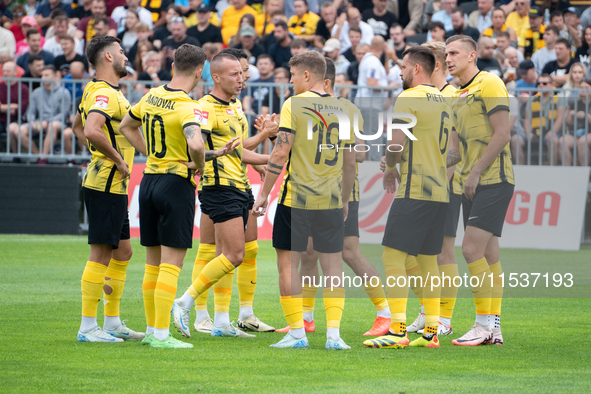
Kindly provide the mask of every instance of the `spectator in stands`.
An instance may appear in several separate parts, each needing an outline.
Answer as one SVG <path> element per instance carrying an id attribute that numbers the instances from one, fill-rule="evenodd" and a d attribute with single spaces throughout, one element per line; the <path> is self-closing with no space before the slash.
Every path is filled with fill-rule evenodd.
<path id="1" fill-rule="evenodd" d="M 52 54 L 48 52 L 41 49 L 41 35 L 36 29 L 32 29 L 27 32 L 27 36 L 26 40 L 29 46 L 30 50 L 26 53 L 20 56 L 17 60 L 17 64 L 25 70 L 25 72 L 28 72 L 28 61 L 30 57 L 38 55 L 42 57 L 46 65 L 53 65 L 54 61 L 54 58 Z"/>
<path id="2" fill-rule="evenodd" d="M 117 25 L 117 32 L 122 33 L 126 30 L 127 24 L 126 19 L 129 12 L 135 13 L 136 19 L 148 25 L 150 29 L 153 29 L 153 23 L 152 16 L 151 12 L 144 8 L 140 6 L 141 0 L 126 0 L 125 6 L 116 7 L 111 15 L 111 17 Z"/>
<path id="3" fill-rule="evenodd" d="M 555 10 L 551 15 L 551 25 L 556 26 L 559 30 L 559 38 L 564 38 L 568 40 L 571 44 L 577 47 L 580 46 L 581 41 L 578 32 L 578 28 L 566 25 L 564 21 L 564 17 L 561 11 Z"/>
<path id="4" fill-rule="evenodd" d="M 318 23 L 316 31 L 316 37 L 314 43 L 314 47 L 320 48 L 324 46 L 324 42 L 329 39 L 332 35 L 332 30 L 336 23 L 337 17 L 337 11 L 332 2 L 326 2 L 321 5 L 321 9 L 320 14 L 321 18 Z"/>
<path id="5" fill-rule="evenodd" d="M 570 69 L 575 60 L 571 58 L 571 46 L 567 39 L 559 39 L 555 45 L 556 60 L 551 61 L 547 63 L 542 70 L 542 74 L 548 74 L 552 76 L 553 82 L 556 87 L 561 87 L 566 83 Z"/>
<path id="6" fill-rule="evenodd" d="M 583 154 L 586 147 L 585 138 L 585 132 L 586 124 L 590 122 L 589 107 L 588 91 L 576 91 L 568 90 L 561 95 L 558 106 L 563 113 L 570 132 L 562 136 L 559 141 L 559 148 L 561 153 L 564 145 L 565 151 L 563 158 L 563 164 L 569 166 L 573 166 L 573 152 L 575 141 L 577 141 L 577 149 L 583 148 Z M 590 85 L 586 81 L 587 75 L 585 67 L 580 63 L 574 63 L 571 67 L 567 81 L 564 86 L 565 89 L 589 89 Z M 581 157 L 581 152 L 577 152 L 580 159 L 580 164 L 584 166 L 584 155 Z"/>
<path id="7" fill-rule="evenodd" d="M 75 61 L 68 65 L 69 67 L 69 73 L 63 77 L 63 80 L 83 80 L 88 78 L 87 67 L 85 64 L 79 61 Z M 73 82 L 64 83 L 64 87 L 68 90 L 71 96 L 73 95 L 77 99 L 82 97 L 84 89 L 87 83 Z"/>
<path id="8" fill-rule="evenodd" d="M 25 5 L 24 3 L 24 7 L 28 16 L 32 16 L 34 17 L 39 4 L 37 1 L 38 0 L 27 0 L 26 3 Z"/>
<path id="9" fill-rule="evenodd" d="M 144 92 L 145 94 L 150 88 L 162 85 L 161 81 L 164 82 L 172 80 L 170 72 L 162 68 L 162 57 L 160 53 L 154 52 L 152 51 L 147 53 L 143 59 L 143 67 L 144 71 L 138 75 L 138 81 L 151 81 L 154 83 L 150 85 L 145 85 Z"/>
<path id="10" fill-rule="evenodd" d="M 307 0 L 294 0 L 294 6 L 295 14 L 288 21 L 288 27 L 290 32 L 296 36 L 302 38 L 308 42 L 312 42 L 314 40 L 317 27 L 320 17 L 316 14 L 310 11 L 309 9 Z"/>
<path id="11" fill-rule="evenodd" d="M 362 15 L 362 20 L 371 26 L 375 35 L 381 35 L 385 40 L 389 39 L 389 29 L 393 24 L 397 23 L 397 18 L 393 13 L 387 10 L 387 0 L 372 0 L 373 4 L 373 8 L 365 10 Z"/>
<path id="12" fill-rule="evenodd" d="M 195 38 L 187 35 L 187 30 L 183 18 L 173 18 L 170 24 L 171 36 L 166 39 L 162 42 L 162 47 L 161 51 L 165 60 L 166 69 L 171 72 L 172 63 L 174 59 L 174 54 L 176 50 L 179 47 L 184 44 L 189 44 L 197 46 L 201 46 L 201 43 Z"/>
<path id="13" fill-rule="evenodd" d="M 248 25 L 242 27 L 239 31 L 240 41 L 234 48 L 242 49 L 249 54 L 249 63 L 254 65 L 260 55 L 264 54 L 264 48 L 259 43 L 255 42 L 256 32 L 254 27 Z"/>
<path id="14" fill-rule="evenodd" d="M 0 133 L 18 134 L 19 127 L 17 121 L 24 120 L 26 111 L 29 103 L 29 90 L 25 83 L 18 84 L 17 80 L 8 81 L 4 80 L 0 82 Z M 17 64 L 13 61 L 7 61 L 2 66 L 2 71 L 4 77 L 11 78 L 17 78 Z M 10 105 L 8 95 L 10 87 Z M 8 121 L 8 115 L 10 115 L 10 124 Z"/>
<path id="15" fill-rule="evenodd" d="M 71 6 L 62 2 L 59 0 L 48 0 L 47 2 L 43 2 L 37 7 L 35 17 L 37 21 L 39 26 L 43 29 L 43 33 L 45 33 L 52 22 L 51 17 L 51 13 L 55 10 L 60 9 L 64 11 L 69 18 L 71 11 Z"/>
<path id="16" fill-rule="evenodd" d="M 349 98 L 349 89 L 343 86 L 348 85 L 352 82 L 347 80 L 347 78 L 346 74 L 337 74 L 335 77 L 335 86 L 339 86 L 339 87 L 335 89 L 335 94 L 336 94 L 341 97 L 345 97 Z"/>
<path id="17" fill-rule="evenodd" d="M 512 155 L 515 159 L 516 164 L 524 164 L 526 158 L 524 150 L 527 141 L 530 140 L 535 147 L 540 143 L 542 136 L 546 144 L 549 155 L 552 150 L 554 157 L 553 163 L 556 164 L 558 156 L 558 136 L 551 130 L 559 130 L 562 122 L 558 118 L 558 106 L 557 108 L 558 97 L 555 92 L 548 89 L 553 89 L 552 77 L 546 74 L 542 74 L 537 80 L 537 85 L 542 91 L 529 98 L 524 113 L 524 135 L 516 134 L 512 133 L 511 142 Z"/>
<path id="18" fill-rule="evenodd" d="M 202 74 L 202 79 L 210 84 L 210 88 L 213 88 L 213 84 L 214 82 L 210 72 L 210 63 L 215 55 L 220 52 L 219 46 L 213 43 L 207 43 L 203 45 L 203 49 L 206 55 L 206 60 Z"/>
<path id="19" fill-rule="evenodd" d="M 197 9 L 197 15 L 198 23 L 187 30 L 187 35 L 195 38 L 203 44 L 208 43 L 215 43 L 221 51 L 223 45 L 223 41 L 220 27 L 212 25 L 210 21 L 212 13 L 211 9 L 208 5 L 202 4 Z"/>
<path id="20" fill-rule="evenodd" d="M 110 28 L 109 24 L 110 24 L 109 20 L 106 18 L 99 18 L 94 21 L 94 37 L 101 37 L 103 36 L 115 34 L 115 30 Z"/>
<path id="21" fill-rule="evenodd" d="M 264 100 L 268 95 L 270 91 L 268 87 L 254 87 L 251 92 L 251 96 L 244 96 L 243 105 L 245 113 L 252 115 L 261 114 L 261 106 Z M 257 58 L 256 66 L 260 74 L 259 78 L 252 80 L 252 82 L 265 83 L 270 83 L 274 82 L 274 76 L 273 71 L 275 67 L 271 55 L 263 54 Z"/>
<path id="22" fill-rule="evenodd" d="M 586 26 L 583 31 L 583 42 L 580 48 L 578 48 L 575 54 L 574 60 L 581 63 L 585 66 L 588 75 L 591 75 L 591 26 Z"/>
<path id="23" fill-rule="evenodd" d="M 409 36 L 420 32 L 422 23 L 424 5 L 422 0 L 417 0 L 399 1 L 389 0 L 388 2 L 387 9 L 395 15 L 399 24 L 404 27 L 404 31 L 405 35 Z"/>
<path id="24" fill-rule="evenodd" d="M 293 57 L 308 50 L 307 43 L 302 39 L 294 39 L 290 45 L 290 52 L 292 57 Z"/>
<path id="25" fill-rule="evenodd" d="M 240 43 L 240 36 L 239 32 L 241 28 L 246 26 L 250 26 L 254 28 L 255 24 L 255 18 L 252 14 L 246 13 L 248 14 L 243 15 L 241 19 L 240 20 L 238 32 L 231 38 L 227 45 L 227 47 L 233 47 Z M 255 40 L 257 40 L 256 33 L 256 29 L 255 32 Z"/>
<path id="26" fill-rule="evenodd" d="M 460 6 L 453 9 L 451 16 L 453 29 L 446 31 L 446 39 L 454 35 L 465 35 L 469 36 L 477 42 L 480 36 L 480 32 L 476 29 L 468 26 L 465 21 L 466 17 L 464 10 Z"/>
<path id="27" fill-rule="evenodd" d="M 39 55 L 29 56 L 28 63 L 28 71 L 23 76 L 23 78 L 31 78 L 40 79 L 42 76 L 42 71 L 45 65 L 45 62 L 42 56 Z M 41 83 L 37 81 L 33 82 L 26 82 L 29 87 L 29 91 L 31 92 L 40 87 Z"/>
<path id="28" fill-rule="evenodd" d="M 556 60 L 556 56 L 555 45 L 558 39 L 559 35 L 559 29 L 555 26 L 551 25 L 546 28 L 543 36 L 545 44 L 544 48 L 541 48 L 534 52 L 531 58 L 535 66 L 537 75 L 541 75 L 542 71 L 545 64 L 551 61 Z"/>
<path id="29" fill-rule="evenodd" d="M 505 57 L 505 61 L 503 67 L 504 74 L 503 75 L 503 80 L 509 90 L 514 87 L 516 82 L 519 78 L 517 71 L 519 66 L 519 62 L 518 51 L 512 47 L 506 48 L 504 53 Z"/>
<path id="30" fill-rule="evenodd" d="M 152 13 L 152 20 L 154 24 L 155 29 L 159 27 L 164 26 L 167 22 L 165 16 L 170 6 L 174 6 L 172 5 L 170 0 L 142 0 L 140 5 Z M 179 6 L 175 6 L 178 11 L 178 16 L 182 16 L 182 11 Z"/>
<path id="31" fill-rule="evenodd" d="M 276 41 L 269 49 L 268 53 L 273 57 L 273 60 L 276 66 L 283 66 L 288 63 L 291 56 L 290 43 L 291 45 L 292 39 L 289 33 L 287 25 L 283 20 L 275 24 L 274 36 Z"/>
<path id="32" fill-rule="evenodd" d="M 520 63 L 518 72 L 519 72 L 520 79 L 516 83 L 515 88 L 535 88 L 537 83 L 538 77 L 535 67 L 534 63 L 530 60 L 525 60 Z"/>
<path id="33" fill-rule="evenodd" d="M 176 3 L 181 9 L 184 13 L 183 15 L 187 28 L 190 28 L 198 24 L 198 18 L 197 16 L 198 12 L 198 8 L 202 5 L 208 5 L 204 4 L 203 0 L 188 0 L 189 8 L 186 10 L 181 4 Z M 215 26 L 219 26 L 220 22 L 217 13 L 213 12 L 209 14 L 210 19 L 209 20 L 210 24 Z M 207 9 L 214 10 L 208 6 Z"/>
<path id="34" fill-rule="evenodd" d="M 93 0 L 91 7 L 92 12 L 92 16 L 84 18 L 77 24 L 76 38 L 88 42 L 96 35 L 96 28 L 97 20 L 105 18 L 107 19 L 108 29 L 106 34 L 101 30 L 101 35 L 117 36 L 117 25 L 113 19 L 109 17 L 106 17 L 106 5 L 105 0 Z"/>
<path id="35" fill-rule="evenodd" d="M 327 40 L 323 49 L 324 55 L 329 58 L 335 63 L 336 73 L 345 73 L 350 65 L 350 63 L 344 56 L 340 54 L 340 46 L 341 44 L 339 40 L 335 38 L 330 38 L 332 39 Z"/>
<path id="36" fill-rule="evenodd" d="M 55 35 L 55 30 L 53 26 L 53 21 L 56 17 L 61 16 L 66 16 L 67 19 L 67 15 L 63 10 L 59 9 L 54 11 L 51 14 L 52 24 L 47 30 L 44 36 L 47 39 L 49 39 Z M 72 23 L 70 19 L 68 20 L 70 21 L 67 27 L 67 34 L 72 36 L 75 37 L 76 35 L 77 28 Z"/>
<path id="37" fill-rule="evenodd" d="M 490 27 L 482 32 L 482 35 L 488 37 L 492 38 L 494 43 L 497 44 L 497 37 L 500 33 L 505 32 L 509 35 L 509 44 L 514 43 L 514 45 L 517 45 L 517 39 L 515 31 L 511 28 L 507 27 L 506 22 L 506 17 L 504 11 L 501 9 L 494 9 L 492 12 L 491 23 L 491 27 Z"/>
<path id="38" fill-rule="evenodd" d="M 343 56 L 350 62 L 351 62 L 355 61 L 354 50 L 357 45 L 359 45 L 361 38 L 361 33 L 360 29 L 354 27 L 349 29 L 349 39 L 352 45 L 351 46 L 348 50 L 343 53 Z"/>
<path id="39" fill-rule="evenodd" d="M 16 52 L 16 42 L 14 36 L 11 31 L 0 26 L 0 51 L 5 50 L 9 53 L 11 57 L 14 57 Z"/>
<path id="40" fill-rule="evenodd" d="M 69 27 L 68 19 L 66 15 L 61 14 L 54 17 L 52 23 L 54 30 L 55 35 L 52 37 L 46 40 L 43 50 L 51 53 L 55 57 L 57 57 L 64 54 L 61 43 L 62 39 L 67 36 L 72 37 L 68 35 L 68 25 Z M 73 37 L 74 43 L 75 52 L 81 55 L 84 54 L 84 43 L 80 40 Z M 55 69 L 60 69 L 57 65 Z"/>
<path id="41" fill-rule="evenodd" d="M 72 10 L 70 16 L 70 22 L 74 25 L 78 25 L 79 21 L 87 17 L 92 16 L 92 0 L 83 0 L 81 5 L 80 2 L 77 7 Z"/>
<path id="42" fill-rule="evenodd" d="M 536 6 L 531 8 L 529 11 L 529 15 L 530 27 L 523 32 L 518 41 L 519 42 L 518 47 L 519 51 L 523 54 L 526 59 L 530 59 L 533 53 L 545 46 L 543 35 L 545 31 L 545 27 L 542 23 L 544 17 L 541 8 Z"/>
<path id="43" fill-rule="evenodd" d="M 60 43 L 62 48 L 62 55 L 57 56 L 54 61 L 54 65 L 56 70 L 60 70 L 63 65 L 66 64 L 70 65 L 74 62 L 81 62 L 84 66 L 87 71 L 88 69 L 88 64 L 86 56 L 80 54 L 76 52 L 75 47 L 75 40 L 73 37 L 66 35 L 60 39 Z"/>
<path id="44" fill-rule="evenodd" d="M 529 27 L 529 10 L 530 4 L 529 0 L 514 0 L 515 11 L 511 12 L 507 17 L 506 22 L 507 27 L 514 30 L 517 38 L 519 39 Z"/>
<path id="45" fill-rule="evenodd" d="M 263 98 L 261 110 L 261 114 L 265 116 L 271 114 L 277 114 L 276 121 L 280 122 L 280 113 L 283 102 L 293 95 L 292 87 L 289 84 L 289 72 L 286 68 L 278 67 L 273 72 L 275 84 L 285 84 L 277 86 L 268 94 Z M 269 153 L 269 143 L 267 138 L 263 145 L 263 153 Z"/>
<path id="46" fill-rule="evenodd" d="M 283 10 L 283 0 L 265 0 L 262 7 L 263 12 L 255 16 L 255 28 L 259 36 L 263 37 L 268 34 L 272 33 L 274 29 L 274 25 L 271 20 L 273 16 L 277 14 L 281 14 Z"/>
<path id="47" fill-rule="evenodd" d="M 274 33 L 274 29 L 273 32 L 268 34 L 262 38 L 262 45 L 264 46 L 266 53 L 269 53 L 269 49 L 276 41 Z M 285 16 L 280 14 L 277 14 L 272 17 L 272 22 L 275 27 L 280 21 L 281 21 L 285 22 L 287 26 L 287 20 Z"/>
<path id="48" fill-rule="evenodd" d="M 12 14 L 14 19 L 9 29 L 13 34 L 14 38 L 17 43 L 25 39 L 26 37 L 25 32 L 35 27 L 40 33 L 43 33 L 37 22 L 35 18 L 26 14 L 26 9 L 22 6 L 16 6 L 13 10 Z"/>
<path id="49" fill-rule="evenodd" d="M 170 28 L 170 24 L 173 18 L 182 18 L 181 8 L 175 5 L 171 5 L 167 8 L 164 19 L 166 23 L 162 24 L 162 26 L 155 28 L 153 38 L 153 44 L 156 49 L 160 50 L 162 46 L 162 42 L 171 35 Z"/>
<path id="50" fill-rule="evenodd" d="M 585 27 L 587 26 L 591 26 L 591 7 L 586 8 L 581 15 L 580 20 L 579 22 L 581 26 Z M 569 29 L 569 33 L 576 35 L 574 30 Z"/>
<path id="51" fill-rule="evenodd" d="M 565 10 L 563 15 L 565 24 L 568 30 L 570 37 L 567 37 L 567 39 L 571 45 L 579 46 L 581 45 L 580 34 L 581 25 L 580 24 L 580 16 L 581 14 L 578 8 L 574 7 L 570 7 Z"/>
<path id="52" fill-rule="evenodd" d="M 131 67 L 127 67 L 128 72 L 126 76 L 120 79 L 119 87 L 124 95 L 128 100 L 132 106 L 136 104 L 140 101 L 143 96 L 143 94 L 135 88 L 135 84 L 132 82 L 136 82 L 136 78 L 137 74 Z"/>
<path id="53" fill-rule="evenodd" d="M 340 40 L 341 44 L 341 52 L 344 52 L 351 47 L 351 42 L 349 41 L 348 32 L 350 27 L 357 27 L 361 30 L 362 34 L 361 42 L 363 43 L 370 44 L 374 36 L 373 30 L 371 26 L 365 22 L 362 21 L 360 11 L 356 8 L 352 7 L 347 10 L 347 12 L 341 14 L 337 19 L 336 23 L 332 30 L 332 38 L 336 38 Z"/>
<path id="54" fill-rule="evenodd" d="M 401 25 L 397 24 L 391 26 L 389 32 L 390 30 L 390 38 L 392 41 L 395 52 L 398 59 L 402 59 L 402 53 L 406 50 L 408 46 L 405 41 L 405 35 Z"/>
<path id="55" fill-rule="evenodd" d="M 354 85 L 358 85 L 359 73 L 359 66 L 361 61 L 368 52 L 369 52 L 370 46 L 366 44 L 359 44 L 356 48 L 354 53 L 356 58 L 355 62 L 352 62 L 347 71 L 347 76 L 348 80 L 352 82 Z"/>
<path id="56" fill-rule="evenodd" d="M 435 13 L 431 18 L 431 22 L 440 22 L 444 24 L 446 32 L 453 31 L 452 16 L 452 12 L 457 6 L 457 0 L 441 0 L 441 10 Z M 468 22 L 466 19 L 465 23 L 467 24 Z"/>
<path id="57" fill-rule="evenodd" d="M 430 41 L 442 42 L 444 43 L 446 42 L 445 35 L 446 33 L 445 28 L 442 22 L 429 22 L 428 26 L 427 24 L 428 32 L 430 33 L 431 39 Z"/>
<path id="58" fill-rule="evenodd" d="M 499 53 L 503 55 L 504 59 L 504 53 L 507 48 L 512 46 L 512 42 L 510 36 L 510 34 L 506 31 L 502 31 L 497 34 L 496 40 L 496 45 L 495 54 Z M 524 60 L 522 53 L 516 50 L 519 62 Z M 493 38 L 493 42 L 495 41 Z M 516 41 L 515 44 L 516 46 Z"/>
<path id="59" fill-rule="evenodd" d="M 139 17 L 135 11 L 128 11 L 125 17 L 124 23 L 124 27 L 123 31 L 119 32 L 117 36 L 121 41 L 121 46 L 124 50 L 126 55 L 128 55 L 130 50 L 136 43 L 138 39 L 137 35 L 135 32 L 135 26 L 139 23 Z"/>
<path id="60" fill-rule="evenodd" d="M 133 68 L 138 72 L 138 79 L 140 74 L 144 72 L 143 65 L 143 60 L 148 52 L 154 51 L 154 48 L 151 42 L 146 40 L 144 41 L 138 42 L 137 49 L 135 57 L 131 58 L 133 63 Z"/>
<path id="61" fill-rule="evenodd" d="M 482 37 L 478 42 L 478 53 L 477 66 L 479 70 L 486 71 L 491 73 L 499 77 L 501 77 L 503 73 L 499 62 L 495 59 L 493 57 L 495 46 L 491 38 L 487 37 Z"/>
<path id="62" fill-rule="evenodd" d="M 468 25 L 473 28 L 476 28 L 481 34 L 486 30 L 492 26 L 492 16 L 494 5 L 494 0 L 477 0 L 477 10 L 473 11 L 469 16 L 468 21 Z"/>
<path id="63" fill-rule="evenodd" d="M 50 154 L 54 143 L 55 144 L 69 113 L 71 109 L 71 97 L 69 92 L 58 83 L 50 81 L 60 77 L 53 65 L 45 65 L 42 71 L 43 86 L 35 89 L 31 95 L 27 117 L 28 123 L 21 125 L 20 130 L 21 147 L 33 154 L 39 154 L 39 149 L 34 140 L 38 134 L 40 137 L 39 145 L 43 147 L 41 152 L 45 155 Z M 11 133 L 11 145 L 14 151 L 18 152 L 18 146 L 19 130 L 15 133 Z M 29 144 L 29 127 L 32 134 L 31 144 Z M 40 159 L 38 163 L 47 163 L 46 159 Z"/>
<path id="64" fill-rule="evenodd" d="M 240 21 L 243 15 L 248 13 L 254 16 L 256 15 L 256 11 L 247 4 L 247 0 L 233 0 L 232 5 L 224 10 L 221 21 L 221 31 L 224 43 L 227 45 L 230 39 L 238 32 Z"/>
<path id="65" fill-rule="evenodd" d="M 30 47 L 26 38 L 26 33 L 30 30 L 34 30 L 38 31 L 41 36 L 40 39 L 40 47 L 44 48 L 46 40 L 42 33 L 41 29 L 36 25 L 36 20 L 32 17 L 27 17 L 22 25 L 22 27 L 26 29 L 25 32 L 25 39 L 16 42 L 16 56 L 17 58 L 26 53 L 30 51 Z"/>

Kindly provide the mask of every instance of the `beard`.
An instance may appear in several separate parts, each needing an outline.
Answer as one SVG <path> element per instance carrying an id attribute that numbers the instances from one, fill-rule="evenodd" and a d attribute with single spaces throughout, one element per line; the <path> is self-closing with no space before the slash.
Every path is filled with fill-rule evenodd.
<path id="1" fill-rule="evenodd" d="M 413 80 L 413 76 L 412 75 L 408 78 L 403 78 L 403 90 L 406 90 L 410 88 L 412 84 Z"/>
<path id="2" fill-rule="evenodd" d="M 128 64 L 128 62 L 114 62 L 113 65 L 114 70 L 120 79 L 128 75 L 128 72 L 126 67 Z"/>

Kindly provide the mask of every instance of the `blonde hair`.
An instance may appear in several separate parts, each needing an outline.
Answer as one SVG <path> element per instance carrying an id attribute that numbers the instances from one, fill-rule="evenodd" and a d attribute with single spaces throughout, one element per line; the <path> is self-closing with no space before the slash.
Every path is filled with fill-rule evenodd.
<path id="1" fill-rule="evenodd" d="M 436 59 L 441 65 L 442 71 L 446 74 L 448 69 L 446 61 L 446 47 L 445 43 L 432 41 L 433 42 L 428 42 L 421 44 L 431 50 Z"/>
<path id="2" fill-rule="evenodd" d="M 583 71 L 583 75 L 584 75 L 583 79 L 587 79 L 587 72 L 585 67 L 582 63 L 578 62 L 572 65 L 568 74 L 568 78 L 567 81 L 563 87 L 564 88 L 574 88 L 574 82 L 572 78 L 572 71 L 574 67 L 580 67 Z M 574 93 L 577 94 L 579 93 Z"/>

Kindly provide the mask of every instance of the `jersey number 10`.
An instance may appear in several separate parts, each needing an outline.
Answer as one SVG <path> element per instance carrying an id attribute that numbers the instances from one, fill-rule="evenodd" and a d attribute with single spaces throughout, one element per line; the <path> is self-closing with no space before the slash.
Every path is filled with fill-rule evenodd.
<path id="1" fill-rule="evenodd" d="M 143 119 L 143 125 L 145 129 L 147 150 L 148 155 L 152 154 L 157 158 L 163 158 L 166 154 L 167 149 L 166 147 L 165 136 L 164 123 L 162 117 L 158 115 L 154 115 L 150 118 L 149 114 L 145 112 Z M 156 150 L 156 123 L 159 123 L 160 140 L 161 144 L 161 151 L 157 153 Z"/>

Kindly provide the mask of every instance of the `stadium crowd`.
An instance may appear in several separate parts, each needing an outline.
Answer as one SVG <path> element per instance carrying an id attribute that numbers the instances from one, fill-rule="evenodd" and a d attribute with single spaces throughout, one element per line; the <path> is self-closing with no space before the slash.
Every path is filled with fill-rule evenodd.
<path id="1" fill-rule="evenodd" d="M 443 41 L 452 35 L 465 34 L 479 41 L 478 68 L 503 78 L 508 90 L 516 95 L 512 109 L 512 152 L 515 163 L 524 163 L 527 148 L 542 145 L 544 163 L 570 165 L 590 165 L 591 138 L 587 136 L 591 121 L 587 88 L 591 87 L 591 6 L 591 0 L 568 1 L 486 0 L 466 2 L 455 0 L 174 0 L 81 0 L 77 3 L 57 0 L 6 0 L 0 3 L 0 76 L 12 78 L 63 79 L 59 82 L 0 82 L 0 143 L 4 144 L 10 134 L 10 152 L 48 155 L 55 149 L 73 153 L 71 122 L 85 86 L 67 80 L 90 80 L 94 73 L 85 57 L 85 46 L 93 37 L 109 35 L 118 37 L 129 61 L 129 71 L 123 91 L 131 104 L 137 103 L 148 89 L 171 79 L 172 61 L 176 48 L 185 43 L 201 46 L 208 55 L 202 81 L 212 84 L 208 62 L 224 47 L 243 49 L 249 56 L 251 82 L 288 84 L 289 80 L 289 58 L 310 49 L 322 52 L 335 62 L 340 95 L 384 98 L 385 107 L 402 91 L 399 62 L 405 48 L 430 41 Z M 255 85 L 241 94 L 245 112 L 254 120 L 256 114 L 279 113 L 280 103 L 294 93 L 287 85 L 273 88 Z M 359 85 L 360 89 L 344 89 L 346 84 Z M 458 86 L 459 82 L 450 78 L 450 84 Z"/>

